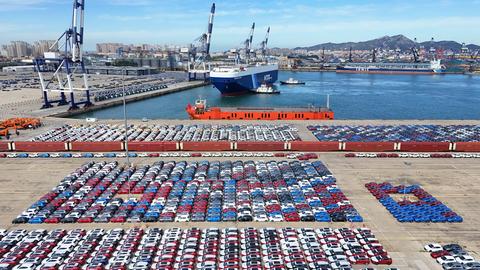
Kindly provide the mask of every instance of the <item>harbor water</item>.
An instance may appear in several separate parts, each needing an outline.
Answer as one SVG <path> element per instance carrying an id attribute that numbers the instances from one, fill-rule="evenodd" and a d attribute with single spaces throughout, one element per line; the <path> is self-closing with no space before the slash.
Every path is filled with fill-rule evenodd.
<path id="1" fill-rule="evenodd" d="M 335 113 L 335 119 L 480 119 L 480 76 L 452 75 L 402 75 L 362 74 L 338 74 L 334 72 L 301 72 L 279 71 L 279 80 L 274 86 L 282 92 L 278 95 L 249 95 L 234 97 L 222 97 L 217 89 L 212 86 L 206 86 L 131 103 L 127 105 L 128 118 L 169 119 L 189 119 L 185 109 L 187 103 L 194 103 L 197 98 L 206 99 L 208 106 L 261 107 L 302 107 L 311 105 L 320 106 L 325 106 L 327 93 L 330 95 L 330 107 Z M 75 116 L 75 118 L 95 117 L 101 119 L 120 119 L 124 116 L 122 106 L 116 106 Z M 305 82 L 305 85 L 280 85 L 280 80 L 286 80 L 291 77 Z"/>

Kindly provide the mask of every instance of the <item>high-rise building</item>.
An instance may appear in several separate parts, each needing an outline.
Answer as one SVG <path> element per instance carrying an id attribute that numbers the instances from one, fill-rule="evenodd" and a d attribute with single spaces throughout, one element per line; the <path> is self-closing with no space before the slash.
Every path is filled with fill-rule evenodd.
<path id="1" fill-rule="evenodd" d="M 33 46 L 33 55 L 37 57 L 39 56 L 43 56 L 45 52 L 58 52 L 58 45 L 56 46 L 54 46 L 56 41 L 54 40 L 42 40 L 35 42 Z"/>
<path id="2" fill-rule="evenodd" d="M 120 43 L 100 43 L 96 44 L 96 49 L 98 54 L 116 54 L 119 50 L 120 48 L 124 47 L 124 45 Z"/>

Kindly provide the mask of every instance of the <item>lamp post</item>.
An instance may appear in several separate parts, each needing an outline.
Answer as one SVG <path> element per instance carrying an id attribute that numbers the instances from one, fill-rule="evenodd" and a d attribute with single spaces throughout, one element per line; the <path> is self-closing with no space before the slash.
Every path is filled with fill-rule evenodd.
<path id="1" fill-rule="evenodd" d="M 123 113 L 125 129 L 125 136 L 124 140 L 126 155 L 126 163 L 129 168 L 130 166 L 129 154 L 128 147 L 128 133 L 127 118 L 126 105 L 126 101 L 125 82 L 126 68 L 122 68 L 122 87 L 123 107 Z M 128 193 L 130 196 L 130 183 L 128 183 Z"/>

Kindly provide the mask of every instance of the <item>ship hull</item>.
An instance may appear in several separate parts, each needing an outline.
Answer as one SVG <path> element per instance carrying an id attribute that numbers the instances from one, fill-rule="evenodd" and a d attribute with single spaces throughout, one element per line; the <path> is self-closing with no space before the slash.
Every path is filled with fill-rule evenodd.
<path id="1" fill-rule="evenodd" d="M 210 81 L 214 86 L 214 87 L 218 89 L 222 95 L 227 96 L 236 96 L 251 93 L 263 84 L 273 84 L 278 78 L 278 68 L 273 68 L 273 69 L 256 72 L 254 70 L 249 74 L 235 74 L 231 76 L 216 76 L 211 72 Z"/>
<path id="2" fill-rule="evenodd" d="M 290 83 L 285 81 L 281 81 L 279 82 L 283 85 L 305 85 L 305 82 L 294 83 Z"/>
<path id="3" fill-rule="evenodd" d="M 336 72 L 341 73 L 349 73 L 372 74 L 398 74 L 421 75 L 425 75 L 442 74 L 444 68 L 438 59 L 429 63 L 351 63 L 343 65 L 336 66 Z"/>
<path id="4" fill-rule="evenodd" d="M 253 107 L 245 108 L 228 108 L 214 107 L 204 111 L 200 112 L 190 105 L 188 105 L 186 110 L 191 119 L 200 120 L 334 120 L 334 112 L 328 109 L 323 108 L 319 110 L 313 110 L 310 108 L 257 108 Z"/>
<path id="5" fill-rule="evenodd" d="M 394 74 L 402 75 L 400 74 L 409 75 L 426 75 L 443 74 L 440 72 L 436 72 L 432 70 L 419 71 L 407 70 L 365 70 L 345 69 L 337 68 L 336 72 L 339 73 L 363 74 L 391 74 L 396 75 Z"/>

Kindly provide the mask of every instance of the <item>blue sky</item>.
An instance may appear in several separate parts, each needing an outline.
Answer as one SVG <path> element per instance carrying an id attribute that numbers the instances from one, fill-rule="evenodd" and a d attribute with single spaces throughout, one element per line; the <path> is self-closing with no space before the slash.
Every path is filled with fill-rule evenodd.
<path id="1" fill-rule="evenodd" d="M 251 23 L 255 21 L 257 26 L 254 43 L 258 44 L 263 39 L 267 27 L 271 25 L 270 47 L 291 47 L 312 45 L 324 42 L 360 41 L 387 35 L 403 34 L 411 38 L 417 37 L 419 41 L 429 40 L 432 36 L 437 40 L 455 40 L 461 42 L 480 44 L 480 0 L 382 0 L 263 0 L 259 1 L 247 0 L 216 0 L 217 10 L 212 41 L 212 49 L 219 50 L 238 46 L 246 38 Z M 205 31 L 210 7 L 212 1 L 188 0 L 86 0 L 86 49 L 94 49 L 97 42 L 146 43 L 157 44 L 184 44 L 189 43 Z M 0 0 L 0 45 L 12 40 L 32 41 L 42 39 L 55 39 L 67 28 L 70 21 L 72 0 Z"/>

